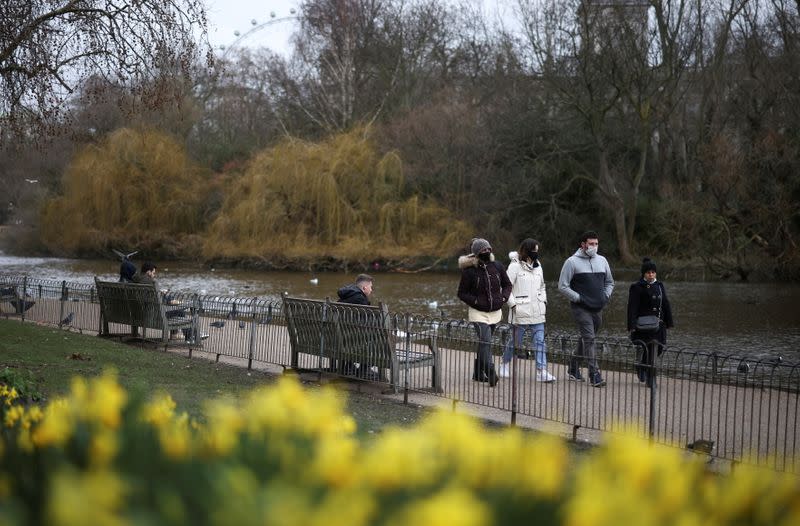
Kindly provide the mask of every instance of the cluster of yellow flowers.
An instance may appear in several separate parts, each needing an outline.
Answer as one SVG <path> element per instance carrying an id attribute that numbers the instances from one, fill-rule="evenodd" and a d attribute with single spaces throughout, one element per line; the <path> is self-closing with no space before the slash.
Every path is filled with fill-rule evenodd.
<path id="1" fill-rule="evenodd" d="M 587 454 L 571 454 L 563 440 L 550 435 L 531 436 L 516 429 L 488 430 L 472 418 L 441 412 L 412 428 L 392 428 L 365 443 L 354 437 L 355 423 L 344 411 L 342 398 L 327 390 L 306 390 L 295 380 L 287 377 L 272 387 L 256 389 L 241 401 L 222 398 L 209 400 L 199 421 L 179 412 L 169 394 L 159 393 L 146 402 L 132 401 L 111 372 L 92 380 L 75 379 L 69 394 L 42 407 L 19 405 L 15 391 L 0 385 L 2 425 L 0 432 L 0 524 L 42 522 L 59 525 L 156 523 L 330 525 L 473 525 L 536 522 L 576 525 L 588 522 L 595 524 L 800 524 L 800 483 L 797 476 L 742 466 L 729 476 L 709 473 L 702 461 L 671 448 L 654 446 L 627 433 L 613 435 L 607 444 Z"/>

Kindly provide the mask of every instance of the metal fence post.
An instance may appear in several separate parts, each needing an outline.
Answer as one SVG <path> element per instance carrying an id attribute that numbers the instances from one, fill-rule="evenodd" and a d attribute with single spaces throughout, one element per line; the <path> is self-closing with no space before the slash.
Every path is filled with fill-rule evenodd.
<path id="1" fill-rule="evenodd" d="M 65 303 L 68 297 L 68 290 L 67 285 L 65 279 L 62 283 L 62 287 L 60 301 L 60 309 L 59 320 L 58 324 L 59 328 L 62 328 L 63 324 L 65 308 Z"/>
<path id="2" fill-rule="evenodd" d="M 24 324 L 25 319 L 25 315 L 27 304 L 27 296 L 28 298 L 27 289 L 27 282 L 28 278 L 27 275 L 23 277 L 23 290 L 22 295 L 20 299 L 21 313 L 21 320 Z"/>
<path id="3" fill-rule="evenodd" d="M 513 323 L 510 330 L 511 334 L 510 341 L 508 339 L 504 345 L 503 352 L 505 349 L 505 345 L 512 345 L 512 353 L 510 365 L 511 383 L 511 425 L 515 427 L 517 418 L 518 402 L 517 398 L 518 390 L 517 361 L 517 345 L 516 336 L 517 332 L 516 327 Z M 523 338 L 519 345 L 523 345 L 525 332 L 523 334 Z"/>
<path id="4" fill-rule="evenodd" d="M 411 354 L 411 337 L 410 314 L 404 314 L 405 322 L 405 347 L 406 357 L 404 371 L 404 393 L 403 400 L 404 404 L 408 404 L 409 382 L 409 365 Z"/>
<path id="5" fill-rule="evenodd" d="M 322 362 L 325 350 L 325 338 L 328 322 L 329 324 L 328 318 L 330 303 L 330 299 L 326 298 L 322 314 L 322 333 L 320 339 L 320 346 L 318 360 L 318 370 L 320 370 L 320 379 L 322 376 Z M 339 357 L 336 356 L 332 356 L 331 361 L 340 362 Z M 332 362 L 330 366 L 335 366 Z M 336 366 L 340 365 L 338 362 Z"/>
<path id="6" fill-rule="evenodd" d="M 652 443 L 655 437 L 655 430 L 656 424 L 655 417 L 657 397 L 657 383 L 656 379 L 657 375 L 656 354 L 655 344 L 651 343 L 644 350 L 645 356 L 651 367 L 650 374 L 650 392 L 649 415 L 649 438 Z"/>
<path id="7" fill-rule="evenodd" d="M 253 297 L 251 305 L 251 314 L 252 312 L 250 327 L 250 337 L 248 355 L 248 370 L 252 370 L 252 364 L 253 360 L 255 343 L 256 325 L 256 310 L 255 306 L 257 301 L 257 297 Z"/>

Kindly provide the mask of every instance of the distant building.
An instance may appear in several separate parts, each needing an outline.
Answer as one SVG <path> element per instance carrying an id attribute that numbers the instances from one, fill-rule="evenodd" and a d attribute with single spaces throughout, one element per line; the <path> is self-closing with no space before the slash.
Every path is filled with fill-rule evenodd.
<path id="1" fill-rule="evenodd" d="M 577 15 L 582 32 L 584 46 L 589 46 L 594 53 L 602 53 L 604 49 L 621 47 L 627 54 L 638 55 L 645 61 L 648 47 L 648 15 L 651 4 L 645 0 L 583 0 L 580 4 Z"/>

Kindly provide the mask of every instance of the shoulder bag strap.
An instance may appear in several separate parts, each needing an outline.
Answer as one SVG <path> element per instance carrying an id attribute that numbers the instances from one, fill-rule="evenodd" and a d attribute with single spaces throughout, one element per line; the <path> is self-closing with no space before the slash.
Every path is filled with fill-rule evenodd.
<path id="1" fill-rule="evenodd" d="M 663 285 L 659 282 L 658 281 L 660 291 L 659 298 L 658 312 L 658 316 L 659 320 L 661 320 L 662 308 L 662 303 L 664 291 Z"/>

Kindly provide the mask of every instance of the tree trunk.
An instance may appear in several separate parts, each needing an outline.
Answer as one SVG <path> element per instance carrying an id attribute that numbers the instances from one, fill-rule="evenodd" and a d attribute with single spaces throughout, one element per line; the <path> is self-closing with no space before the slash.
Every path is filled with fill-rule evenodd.
<path id="1" fill-rule="evenodd" d="M 631 253 L 630 248 L 630 244 L 627 236 L 626 219 L 626 208 L 624 200 L 620 195 L 610 172 L 608 164 L 607 152 L 601 147 L 598 154 L 599 174 L 599 188 L 604 198 L 602 201 L 613 216 L 620 257 L 623 263 L 632 263 L 635 259 Z"/>
<path id="2" fill-rule="evenodd" d="M 640 136 L 639 155 L 639 160 L 633 180 L 629 206 L 626 213 L 627 223 L 625 226 L 625 243 L 627 248 L 627 252 L 630 253 L 630 248 L 633 243 L 637 212 L 638 212 L 638 199 L 641 183 L 644 177 L 646 168 L 648 155 L 650 134 L 649 127 L 645 126 L 643 131 Z M 622 248 L 620 250 L 622 254 Z"/>

